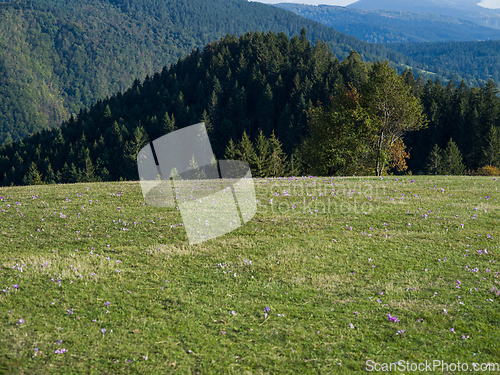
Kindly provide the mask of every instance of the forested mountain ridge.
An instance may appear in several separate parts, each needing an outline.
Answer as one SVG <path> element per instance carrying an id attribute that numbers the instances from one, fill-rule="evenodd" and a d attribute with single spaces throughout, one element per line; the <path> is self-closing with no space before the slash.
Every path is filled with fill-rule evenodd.
<path id="1" fill-rule="evenodd" d="M 5 145 L 0 154 L 0 173 L 4 184 L 21 184 L 33 161 L 44 177 L 62 173 L 58 182 L 75 182 L 77 171 L 95 170 L 95 176 L 105 179 L 138 178 L 133 155 L 147 139 L 152 140 L 170 131 L 204 120 L 211 129 L 209 133 L 216 156 L 222 158 L 229 139 L 237 140 L 244 130 L 253 138 L 260 127 L 268 137 L 275 129 L 280 135 L 286 152 L 290 152 L 306 130 L 306 109 L 314 103 L 327 101 L 335 85 L 362 80 L 366 69 L 357 54 L 352 54 L 342 65 L 325 44 L 319 43 L 312 47 L 304 33 L 289 40 L 285 33 L 246 33 L 243 37 L 228 36 L 217 42 L 209 43 L 201 53 L 198 49 L 169 68 L 142 81 L 135 80 L 133 86 L 123 94 L 119 92 L 110 98 L 97 103 L 62 124 L 61 128 L 39 132 L 17 143 Z"/>
<path id="2" fill-rule="evenodd" d="M 438 77 L 452 77 L 457 81 L 465 80 L 471 86 L 479 86 L 485 83 L 492 79 L 499 84 L 500 80 L 500 40 L 493 41 L 469 42 L 447 42 L 425 43 L 398 43 L 390 44 L 391 48 L 404 54 L 412 60 L 413 64 L 421 69 L 428 70 L 436 73 Z"/>
<path id="3" fill-rule="evenodd" d="M 273 6 L 291 11 L 296 14 L 319 22 L 347 34 L 372 43 L 434 42 L 443 41 L 469 41 L 496 40 L 500 39 L 500 30 L 479 25 L 470 21 L 461 20 L 453 17 L 429 13 L 393 11 L 389 10 L 368 10 L 338 6 L 322 5 L 318 6 L 292 3 L 280 3 Z"/>
<path id="4" fill-rule="evenodd" d="M 500 9 L 491 9 L 480 6 L 478 0 L 421 0 L 417 1 L 409 0 L 359 0 L 348 5 L 347 8 L 352 8 L 368 10 L 387 10 L 432 13 L 456 18 L 464 20 L 468 20 L 480 25 L 492 28 L 500 29 Z"/>
<path id="5" fill-rule="evenodd" d="M 194 49 L 228 34 L 241 35 L 248 31 L 282 31 L 289 36 L 296 34 L 304 27 L 311 41 L 324 40 L 330 45 L 335 55 L 342 58 L 354 50 L 359 52 L 363 60 L 386 59 L 393 61 L 405 60 L 398 54 L 384 47 L 363 42 L 315 22 L 269 5 L 241 0 L 162 0 L 106 0 L 90 2 L 86 0 L 25 0 L 0 6 L 0 144 L 10 139 L 17 140 L 40 129 L 56 127 L 72 113 L 77 114 L 79 109 L 131 86 L 134 79 L 142 79 L 185 56 Z"/>
<path id="6" fill-rule="evenodd" d="M 312 109 L 328 106 L 333 93 L 344 88 L 362 88 L 366 83 L 372 65 L 363 63 L 357 53 L 353 52 L 341 62 L 323 42 L 312 46 L 304 31 L 290 39 L 283 33 L 248 33 L 239 38 L 229 35 L 216 42 L 209 43 L 202 51 L 196 50 L 170 67 L 141 81 L 135 80 L 131 88 L 96 103 L 63 123 L 60 128 L 39 132 L 18 142 L 7 144 L 0 148 L 0 185 L 130 179 L 137 179 L 136 154 L 146 143 L 172 131 L 202 121 L 206 124 L 214 152 L 218 160 L 234 153 L 234 144 L 259 144 L 259 134 L 272 141 L 275 153 L 282 161 L 291 159 L 310 130 L 308 113 Z M 416 80 L 412 72 L 406 70 L 402 76 L 414 96 L 420 100 L 429 123 L 427 129 L 411 132 L 403 139 L 411 154 L 408 164 L 412 173 L 426 173 L 428 156 L 434 144 L 444 149 L 452 137 L 457 151 L 462 153 L 466 169 L 475 169 L 488 164 L 500 166 L 500 102 L 496 85 L 493 81 L 479 88 L 470 88 L 463 82 L 457 85 L 453 82 L 443 85 L 439 82 Z M 307 165 L 293 168 L 293 173 L 308 173 Z"/>

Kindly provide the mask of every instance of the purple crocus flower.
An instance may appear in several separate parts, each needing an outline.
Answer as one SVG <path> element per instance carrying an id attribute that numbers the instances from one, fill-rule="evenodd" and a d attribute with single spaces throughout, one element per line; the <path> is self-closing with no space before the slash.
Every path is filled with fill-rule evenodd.
<path id="1" fill-rule="evenodd" d="M 391 321 L 399 323 L 399 321 L 397 317 L 395 316 L 391 316 L 390 312 L 388 315 L 389 322 L 390 321 Z"/>

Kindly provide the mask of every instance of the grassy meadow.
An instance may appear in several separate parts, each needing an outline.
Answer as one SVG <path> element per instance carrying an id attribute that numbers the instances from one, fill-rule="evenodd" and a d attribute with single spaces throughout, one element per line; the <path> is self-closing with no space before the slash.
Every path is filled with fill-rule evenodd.
<path id="1" fill-rule="evenodd" d="M 189 245 L 178 209 L 145 206 L 139 182 L 92 183 L 0 188 L 0 373 L 18 374 L 93 374 L 236 373 L 240 374 L 335 373 L 367 373 L 368 364 L 421 363 L 427 361 L 473 364 L 500 363 L 500 303 L 499 264 L 500 184 L 495 177 L 419 176 L 385 177 L 316 177 L 254 179 L 259 210 L 252 220 L 227 235 L 199 244 Z M 437 368 L 433 373 L 456 373 L 450 368 Z"/>

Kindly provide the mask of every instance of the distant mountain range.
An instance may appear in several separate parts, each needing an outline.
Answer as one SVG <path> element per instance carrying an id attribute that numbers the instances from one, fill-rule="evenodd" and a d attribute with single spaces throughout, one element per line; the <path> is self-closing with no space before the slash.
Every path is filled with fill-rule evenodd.
<path id="1" fill-rule="evenodd" d="M 463 20 L 468 20 L 480 25 L 492 28 L 500 29 L 500 9 L 489 9 L 478 5 L 478 0 L 420 0 L 416 1 L 408 0 L 360 0 L 347 6 L 352 9 L 375 10 L 387 10 L 407 12 L 411 12 L 430 13 L 457 18 Z"/>
<path id="2" fill-rule="evenodd" d="M 376 43 L 427 42 L 450 41 L 467 41 L 500 40 L 500 30 L 480 25 L 470 20 L 461 19 L 436 13 L 394 10 L 364 9 L 349 7 L 322 5 L 317 6 L 291 3 L 282 3 L 274 5 L 280 8 L 288 10 L 298 15 L 308 18 L 365 41 Z"/>

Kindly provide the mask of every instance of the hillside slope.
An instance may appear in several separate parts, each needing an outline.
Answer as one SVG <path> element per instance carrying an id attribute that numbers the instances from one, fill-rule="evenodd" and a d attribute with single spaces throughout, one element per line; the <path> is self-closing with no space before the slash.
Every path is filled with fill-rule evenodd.
<path id="1" fill-rule="evenodd" d="M 218 159 L 223 158 L 229 140 L 238 141 L 244 131 L 254 140 L 260 128 L 268 138 L 274 131 L 282 143 L 284 151 L 289 154 L 307 132 L 307 108 L 320 103 L 328 103 L 331 94 L 337 85 L 359 84 L 366 80 L 366 66 L 355 52 L 341 63 L 325 43 L 310 44 L 304 32 L 290 39 L 284 34 L 253 32 L 238 38 L 229 35 L 217 42 L 209 43 L 202 52 L 196 50 L 170 67 L 142 81 L 135 80 L 133 86 L 123 94 L 119 92 L 108 99 L 96 103 L 56 129 L 42 131 L 15 143 L 0 147 L 0 185 L 22 184 L 25 177 L 33 174 L 36 168 L 46 182 L 68 182 L 101 180 L 137 179 L 136 154 L 147 142 L 174 130 L 202 121 L 206 122 L 214 153 Z"/>
<path id="2" fill-rule="evenodd" d="M 298 34 L 303 26 L 312 41 L 323 40 L 331 46 L 335 55 L 342 58 L 355 49 L 366 60 L 378 59 L 403 60 L 399 55 L 383 46 L 369 44 L 320 24 L 272 6 L 243 0 L 166 0 L 162 1 L 120 0 L 85 1 L 81 0 L 27 0 L 3 5 L 0 9 L 0 143 L 20 139 L 41 129 L 56 127 L 72 113 L 78 113 L 79 109 L 131 86 L 134 79 L 142 79 L 185 56 L 194 49 L 228 34 L 241 35 L 248 31 L 282 31 L 288 36 Z"/>
<path id="3" fill-rule="evenodd" d="M 368 10 L 384 10 L 403 11 L 431 13 L 458 18 L 464 20 L 468 20 L 483 26 L 500 29 L 500 9 L 490 9 L 479 6 L 477 0 L 449 0 L 445 1 L 439 0 L 421 0 L 417 1 L 407 0 L 359 0 L 347 6 L 353 8 Z"/>
<path id="4" fill-rule="evenodd" d="M 376 43 L 415 42 L 462 41 L 496 40 L 500 38 L 500 30 L 481 26 L 475 23 L 437 14 L 427 13 L 378 10 L 368 10 L 337 6 L 321 5 L 317 6 L 291 3 L 281 3 L 274 6 L 291 11 L 296 14 L 314 20 L 365 41 Z"/>

